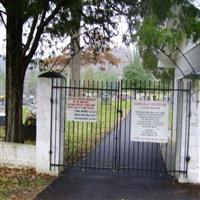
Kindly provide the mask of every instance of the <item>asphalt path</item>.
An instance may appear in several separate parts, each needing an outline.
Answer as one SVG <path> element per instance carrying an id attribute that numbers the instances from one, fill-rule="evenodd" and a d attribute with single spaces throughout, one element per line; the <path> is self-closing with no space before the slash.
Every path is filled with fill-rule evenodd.
<path id="1" fill-rule="evenodd" d="M 100 144 L 98 144 L 94 150 L 86 156 L 86 158 L 74 164 L 82 169 L 94 168 L 92 169 L 109 169 L 117 171 L 128 171 L 131 173 L 136 173 L 149 174 L 156 173 L 160 174 L 161 172 L 166 175 L 167 174 L 166 169 L 161 152 L 160 148 L 160 144 L 156 143 L 139 142 L 135 142 L 131 141 L 131 118 L 130 113 L 122 119 L 121 123 L 116 123 L 115 127 L 106 135 L 104 139 L 101 139 Z"/>
<path id="2" fill-rule="evenodd" d="M 130 141 L 130 132 L 129 128 L 130 120 L 129 114 L 118 127 L 121 131 L 112 130 L 90 154 L 88 154 L 86 159 L 80 161 L 75 165 L 81 167 L 81 171 L 79 168 L 69 168 L 64 170 L 62 174 L 53 181 L 47 188 L 36 196 L 35 200 L 200 200 L 200 188 L 197 186 L 179 184 L 173 181 L 167 174 L 165 165 L 162 158 L 159 144 L 143 143 L 134 142 Z"/>
<path id="3" fill-rule="evenodd" d="M 200 187 L 198 186 L 179 184 L 175 182 L 164 176 L 161 177 L 157 176 L 151 176 L 147 175 L 143 176 L 139 175 L 124 174 L 122 173 L 114 174 L 110 172 L 102 172 L 99 170 L 90 170 L 82 171 L 75 169 L 66 170 L 48 186 L 45 190 L 38 194 L 35 200 L 200 200 Z"/>

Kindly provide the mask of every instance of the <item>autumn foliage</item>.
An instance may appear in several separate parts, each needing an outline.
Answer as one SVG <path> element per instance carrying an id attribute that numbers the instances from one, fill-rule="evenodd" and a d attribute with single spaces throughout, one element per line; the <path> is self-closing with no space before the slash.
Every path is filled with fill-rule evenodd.
<path id="1" fill-rule="evenodd" d="M 99 53 L 100 52 L 96 53 L 93 49 L 89 48 L 88 48 L 86 49 L 81 51 L 81 66 L 86 66 L 92 64 L 109 64 L 113 65 L 117 67 L 121 60 L 114 55 L 111 50 L 105 50 Z M 52 69 L 59 72 L 60 69 L 61 71 L 63 67 L 69 67 L 69 65 L 71 58 L 69 54 L 66 53 L 61 55 L 48 58 L 41 60 L 40 65 L 40 70 L 42 71 Z"/>

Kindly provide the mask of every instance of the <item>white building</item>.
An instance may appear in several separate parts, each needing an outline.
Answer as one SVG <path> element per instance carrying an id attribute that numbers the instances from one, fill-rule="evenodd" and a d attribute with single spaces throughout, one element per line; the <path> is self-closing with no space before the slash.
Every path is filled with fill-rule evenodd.
<path id="1" fill-rule="evenodd" d="M 159 57 L 159 66 L 164 67 L 175 67 L 175 88 L 180 89 L 186 89 L 188 86 L 188 84 L 191 84 L 190 103 L 190 113 L 189 134 L 189 155 L 188 153 L 189 158 L 182 158 L 185 159 L 189 159 L 188 165 L 188 169 L 187 178 L 185 178 L 178 176 L 179 181 L 182 182 L 200 183 L 200 43 L 195 44 L 190 41 L 184 41 L 176 50 L 171 57 L 164 55 L 162 52 Z M 183 84 L 181 86 L 177 82 L 181 80 Z M 179 126 L 177 120 L 175 123 L 175 127 Z M 175 103 L 175 107 L 179 107 L 178 103 Z M 181 130 L 183 129 L 185 125 L 183 123 Z M 183 119 L 186 116 L 182 116 Z M 179 140 L 185 140 L 184 139 Z M 186 147 L 181 147 L 184 148 Z"/>

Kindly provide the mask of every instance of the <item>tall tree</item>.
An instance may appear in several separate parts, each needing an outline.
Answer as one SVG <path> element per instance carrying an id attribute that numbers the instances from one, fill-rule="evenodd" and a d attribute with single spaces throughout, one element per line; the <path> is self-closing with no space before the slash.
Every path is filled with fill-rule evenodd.
<path id="1" fill-rule="evenodd" d="M 81 11 L 77 6 L 77 2 L 81 2 L 78 0 L 53 0 L 55 1 L 47 0 L 22 0 L 14 1 L 0 0 L 0 4 L 5 9 L 0 11 L 0 16 L 6 29 L 6 105 L 6 140 L 14 142 L 22 142 L 23 140 L 21 132 L 22 116 L 22 106 L 23 86 L 25 73 L 30 62 L 36 52 L 40 43 L 46 39 L 48 39 L 47 34 L 50 34 L 51 37 L 65 37 L 70 35 L 70 29 L 76 30 L 76 24 L 73 20 L 71 11 L 74 7 L 77 14 L 80 13 L 84 18 L 84 26 L 87 31 L 86 37 L 89 43 L 92 41 L 90 36 L 93 35 L 93 31 L 89 31 L 89 27 L 93 25 L 93 28 L 97 33 L 99 24 L 103 25 L 100 29 L 105 31 L 107 35 L 105 36 L 104 40 L 106 44 L 108 38 L 112 35 L 112 28 L 116 28 L 116 23 L 106 20 L 112 17 L 114 12 L 107 12 L 105 17 L 103 11 L 108 5 L 103 1 L 84 1 L 84 7 Z M 110 24 L 109 27 L 102 24 Z M 50 43 L 53 41 L 45 40 Z"/>
<path id="2" fill-rule="evenodd" d="M 75 80 L 77 84 L 80 79 L 80 61 L 81 57 L 80 46 L 81 46 L 80 41 L 80 37 L 81 17 L 81 13 L 79 13 L 77 14 L 75 9 L 73 7 L 71 11 L 72 13 L 72 17 L 73 21 L 75 24 L 74 29 L 72 29 L 70 34 L 71 40 L 71 44 L 70 53 L 72 54 L 71 56 L 72 58 L 70 64 L 70 78 L 72 81 L 72 83 L 73 85 Z M 82 10 L 82 1 L 80 0 L 77 3 L 77 8 L 80 10 Z"/>
<path id="3" fill-rule="evenodd" d="M 192 35 L 195 40 L 200 36 L 199 26 L 200 21 L 197 19 L 198 11 L 186 3 L 190 0 L 165 0 L 160 7 L 160 0 L 124 0 L 120 1 L 114 0 L 100 0 L 96 1 L 86 0 L 82 1 L 82 9 L 78 6 L 79 0 L 18 0 L 16 1 L 0 0 L 0 5 L 4 7 L 4 10 L 0 10 L 0 17 L 6 29 L 6 119 L 6 141 L 19 142 L 23 140 L 21 135 L 22 113 L 22 100 L 24 76 L 29 63 L 33 57 L 42 41 L 46 40 L 52 46 L 51 41 L 46 37 L 49 33 L 53 38 L 58 37 L 65 37 L 69 36 L 71 30 L 79 30 L 73 20 L 73 16 L 71 11 L 75 8 L 77 14 L 81 13 L 81 30 L 85 35 L 84 39 L 85 43 L 94 44 L 96 50 L 104 49 L 109 42 L 109 38 L 117 33 L 117 16 L 124 15 L 129 23 L 129 29 L 132 34 L 130 39 L 138 40 L 140 37 L 140 46 L 147 46 L 152 49 L 155 54 L 156 48 L 163 45 L 167 42 L 172 43 L 174 39 L 180 37 L 177 30 L 185 30 L 185 35 Z M 177 27 L 167 31 L 162 27 L 164 21 L 173 17 L 178 19 L 184 23 L 179 23 Z M 178 17 L 171 15 L 170 11 L 172 7 L 177 5 L 182 6 L 182 13 Z M 156 29 L 156 33 L 153 28 L 146 29 L 151 22 Z M 162 43 L 158 42 L 161 34 L 164 39 Z M 150 45 L 151 42 L 155 45 Z"/>
<path id="4" fill-rule="evenodd" d="M 6 29 L 6 141 L 19 142 L 23 141 L 21 132 L 22 116 L 22 106 L 23 86 L 25 74 L 27 68 L 37 48 L 42 35 L 47 27 L 51 22 L 58 14 L 62 7 L 69 5 L 70 1 L 55 1 L 55 4 L 51 1 L 27 1 L 23 0 L 13 1 L 9 1 L 1 0 L 0 2 L 5 9 L 6 18 L 6 22 L 4 22 Z M 28 35 L 24 44 L 23 40 L 24 28 L 25 24 L 29 28 Z"/>

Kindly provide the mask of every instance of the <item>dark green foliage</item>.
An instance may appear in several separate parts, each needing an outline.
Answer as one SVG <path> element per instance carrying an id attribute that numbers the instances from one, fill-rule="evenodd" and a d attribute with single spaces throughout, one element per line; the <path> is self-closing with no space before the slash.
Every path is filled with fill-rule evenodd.
<path id="1" fill-rule="evenodd" d="M 38 49 L 41 54 L 45 52 L 47 48 L 50 49 L 57 44 L 57 38 L 64 39 L 80 29 L 85 43 L 90 45 L 97 51 L 101 51 L 107 48 L 111 37 L 117 34 L 117 25 L 118 17 L 122 15 L 127 19 L 129 32 L 131 37 L 124 36 L 124 42 L 129 42 L 136 41 L 140 47 L 141 56 L 144 58 L 144 67 L 153 70 L 156 63 L 156 58 L 159 49 L 167 47 L 173 51 L 174 46 L 180 42 L 183 36 L 191 37 L 195 42 L 200 38 L 199 14 L 199 10 L 188 4 L 189 0 L 166 0 L 162 1 L 158 0 L 101 0 L 94 1 L 88 0 L 20 0 L 14 1 L 4 0 L 0 0 L 0 5 L 2 5 L 5 11 L 0 11 L 1 20 L 7 29 L 6 60 L 7 76 L 6 84 L 7 88 L 6 113 L 8 125 L 6 128 L 7 132 L 7 140 L 18 142 L 21 140 L 19 136 L 21 131 L 20 129 L 22 120 L 22 101 L 24 77 L 28 66 Z M 166 20 L 173 20 L 173 25 L 170 29 L 165 27 Z M 181 12 L 172 12 L 171 7 L 176 11 L 181 10 Z M 6 23 L 4 19 L 3 15 L 6 15 Z M 81 20 L 81 28 L 80 26 L 80 18 Z"/>
<path id="2" fill-rule="evenodd" d="M 155 76 L 155 78 L 165 82 L 169 82 L 173 80 L 174 78 L 174 69 L 172 68 L 158 68 L 158 59 L 156 51 L 151 50 L 153 49 L 147 48 L 140 52 L 140 54 L 143 60 L 143 66 L 145 70 L 151 73 Z"/>
<path id="3" fill-rule="evenodd" d="M 199 39 L 200 35 L 199 25 L 200 23 L 199 16 L 200 18 L 200 10 L 195 7 L 191 4 L 189 0 L 166 0 L 161 2 L 160 0 L 151 0 L 147 1 L 143 0 L 139 2 L 140 12 L 137 14 L 141 17 L 134 19 L 138 22 L 134 24 L 135 31 L 132 35 L 132 39 L 137 40 L 142 43 L 146 44 L 147 46 L 152 45 L 156 47 L 162 47 L 163 45 L 167 45 L 171 46 L 171 45 L 179 42 L 181 38 L 179 36 L 183 34 L 194 39 Z"/>
<path id="4" fill-rule="evenodd" d="M 131 24 L 135 29 L 135 31 L 131 32 L 131 40 L 138 43 L 140 55 L 143 60 L 143 65 L 146 70 L 150 71 L 154 74 L 156 78 L 160 78 L 163 80 L 168 80 L 172 78 L 174 73 L 172 69 L 163 70 L 157 68 L 158 58 L 160 51 L 166 51 L 169 56 L 175 52 L 176 52 L 176 47 L 182 42 L 184 38 L 190 38 L 195 42 L 200 39 L 200 10 L 195 7 L 191 4 L 189 0 L 167 0 L 163 1 L 155 0 L 151 0 L 147 1 L 143 0 L 140 3 L 141 12 L 135 23 Z"/>
<path id="5" fill-rule="evenodd" d="M 151 73 L 146 71 L 143 67 L 141 60 L 138 56 L 131 64 L 124 68 L 123 75 L 124 79 L 128 81 L 128 82 L 132 81 L 132 82 L 136 81 L 138 82 L 142 80 L 143 81 L 148 81 L 153 79 L 154 78 L 152 74 Z"/>
<path id="6" fill-rule="evenodd" d="M 78 0 L 22 0 L 14 1 L 0 0 L 0 5 L 3 7 L 0 13 L 1 20 L 6 29 L 6 101 L 6 140 L 12 142 L 22 142 L 21 128 L 22 120 L 22 108 L 23 86 L 25 74 L 29 64 L 38 51 L 41 55 L 53 46 L 56 48 L 58 40 L 56 39 L 66 39 L 66 37 L 71 36 L 80 28 L 81 28 L 84 40 L 86 44 L 90 44 L 96 51 L 100 51 L 108 47 L 111 36 L 116 35 L 117 20 L 118 10 L 114 9 L 114 5 L 112 1 L 94 1 L 88 0 L 84 1 Z M 71 49 L 71 47 L 66 45 L 65 51 Z M 78 40 L 79 36 L 77 34 L 77 38 L 73 38 L 73 40 Z M 119 1 L 119 5 L 125 4 Z M 6 21 L 4 21 L 4 15 L 6 15 Z M 51 54 L 55 53 L 53 49 Z M 77 51 L 81 50 L 80 46 Z M 74 56 L 76 52 L 72 54 Z"/>
<path id="7" fill-rule="evenodd" d="M 181 21 L 180 25 L 181 27 L 184 31 L 188 39 L 189 38 L 193 38 L 191 39 L 195 42 L 199 40 L 200 36 L 200 10 L 190 4 L 187 4 L 183 6 L 182 7 L 183 12 L 181 12 L 180 21 Z"/>
<path id="8" fill-rule="evenodd" d="M 160 82 L 167 83 L 171 83 L 174 79 L 174 71 L 176 71 L 172 68 L 157 68 L 153 73 L 156 78 L 160 80 L 162 81 Z"/>
<path id="9" fill-rule="evenodd" d="M 143 65 L 144 69 L 146 69 L 148 71 L 153 71 L 151 72 L 155 71 L 156 68 L 157 70 L 158 60 L 156 53 L 154 53 L 152 49 L 148 48 L 144 49 L 146 50 L 141 51 L 140 55 L 142 56 L 143 60 Z"/>
<path id="10" fill-rule="evenodd" d="M 36 114 L 31 112 L 29 112 L 25 120 L 25 121 L 24 125 L 27 126 L 36 126 Z"/>

